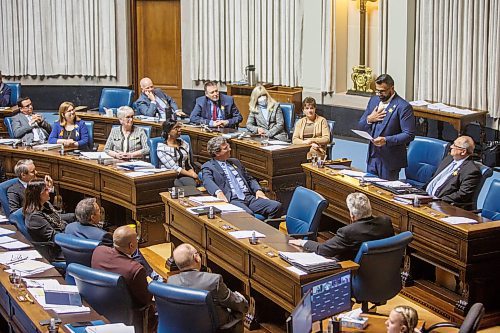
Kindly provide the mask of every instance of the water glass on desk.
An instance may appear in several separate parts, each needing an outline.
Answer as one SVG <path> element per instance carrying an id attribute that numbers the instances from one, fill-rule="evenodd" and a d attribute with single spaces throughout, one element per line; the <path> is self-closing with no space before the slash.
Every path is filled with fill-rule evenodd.
<path id="1" fill-rule="evenodd" d="M 187 205 L 187 198 L 185 198 L 185 192 L 183 188 L 178 188 L 177 191 L 177 195 L 180 203 L 185 206 Z"/>

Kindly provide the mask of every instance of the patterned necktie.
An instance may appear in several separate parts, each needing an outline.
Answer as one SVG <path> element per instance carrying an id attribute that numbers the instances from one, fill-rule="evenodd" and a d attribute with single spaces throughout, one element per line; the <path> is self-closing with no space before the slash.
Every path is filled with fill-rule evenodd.
<path id="1" fill-rule="evenodd" d="M 213 109 L 212 120 L 215 121 L 217 120 L 217 107 L 215 103 L 213 103 Z"/>
<path id="2" fill-rule="evenodd" d="M 238 198 L 238 199 L 242 200 L 246 197 L 245 196 L 240 185 L 232 171 L 229 167 L 228 164 L 228 163 L 223 162 L 225 163 L 222 163 L 229 178 L 230 183 L 234 186 L 233 187 L 235 193 Z"/>

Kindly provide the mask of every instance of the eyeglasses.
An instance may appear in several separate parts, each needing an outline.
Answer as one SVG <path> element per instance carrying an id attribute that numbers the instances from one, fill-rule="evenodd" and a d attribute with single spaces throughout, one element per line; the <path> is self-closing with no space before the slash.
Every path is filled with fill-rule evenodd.
<path id="1" fill-rule="evenodd" d="M 30 104 L 22 106 L 22 108 L 32 108 L 33 106 L 31 102 Z"/>
<path id="2" fill-rule="evenodd" d="M 457 149 L 461 149 L 465 150 L 468 149 L 457 145 L 453 143 L 450 147 L 453 148 Z"/>

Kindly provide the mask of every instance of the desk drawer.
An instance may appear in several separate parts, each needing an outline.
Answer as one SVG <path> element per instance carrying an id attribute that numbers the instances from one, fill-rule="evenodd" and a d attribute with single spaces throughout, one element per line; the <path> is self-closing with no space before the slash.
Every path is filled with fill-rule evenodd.
<path id="1" fill-rule="evenodd" d="M 225 237 L 220 235 L 216 232 L 212 230 L 208 229 L 207 232 L 207 251 L 212 253 L 234 267 L 239 271 L 245 273 L 243 274 L 248 274 L 248 253 L 242 247 L 230 240 L 231 236 L 227 236 Z"/>
<path id="2" fill-rule="evenodd" d="M 130 182 L 125 181 L 124 178 L 114 177 L 110 174 L 106 174 L 105 172 L 101 172 L 100 183 L 102 193 L 108 194 L 118 199 L 124 200 L 125 202 L 134 204 L 133 199 L 135 194 L 135 190 L 134 185 Z"/>
<path id="3" fill-rule="evenodd" d="M 98 173 L 94 170 L 89 170 L 88 166 L 83 167 L 79 167 L 77 163 L 62 163 L 61 161 L 59 168 L 59 173 L 58 177 L 60 182 L 78 188 L 88 190 L 96 190 L 96 177 L 98 177 Z"/>
<path id="4" fill-rule="evenodd" d="M 10 298 L 6 290 L 3 285 L 0 284 L 0 306 L 3 312 L 7 313 L 7 314 L 10 318 Z"/>
<path id="5" fill-rule="evenodd" d="M 168 218 L 167 222 L 170 226 L 170 227 L 175 229 L 181 233 L 185 235 L 199 246 L 205 249 L 205 229 L 203 224 L 198 222 L 191 216 L 188 217 L 177 210 L 170 208 L 170 216 L 166 217 Z"/>
<path id="6" fill-rule="evenodd" d="M 20 331 L 21 332 L 38 332 L 37 328 L 34 325 L 32 321 L 22 310 L 17 304 L 14 300 L 11 303 L 11 316 L 12 320 Z"/>

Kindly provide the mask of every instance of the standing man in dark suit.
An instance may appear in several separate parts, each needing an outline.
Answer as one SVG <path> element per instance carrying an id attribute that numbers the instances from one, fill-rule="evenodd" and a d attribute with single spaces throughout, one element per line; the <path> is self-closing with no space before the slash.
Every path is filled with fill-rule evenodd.
<path id="1" fill-rule="evenodd" d="M 146 77 L 140 80 L 140 84 L 142 92 L 141 94 L 135 103 L 138 114 L 146 116 L 154 117 L 158 116 L 162 120 L 170 119 L 176 116 L 186 116 L 186 114 L 179 110 L 177 105 L 173 98 L 169 96 L 159 88 L 155 88 L 151 78 Z"/>
<path id="2" fill-rule="evenodd" d="M 180 286 L 212 292 L 213 301 L 216 306 L 218 319 L 220 324 L 219 329 L 231 329 L 230 332 L 243 332 L 243 326 L 242 317 L 248 310 L 248 302 L 240 293 L 231 291 L 224 283 L 221 275 L 205 272 L 200 272 L 201 266 L 201 259 L 200 255 L 192 245 L 185 243 L 177 247 L 173 252 L 173 258 L 181 273 L 171 276 L 166 283 Z"/>
<path id="3" fill-rule="evenodd" d="M 476 187 L 480 184 L 481 174 L 479 169 L 470 157 L 473 154 L 475 146 L 473 139 L 468 136 L 459 136 L 451 146 L 450 155 L 444 158 L 438 167 L 433 177 L 426 186 L 426 190 L 429 194 L 442 199 L 442 200 L 465 209 L 476 209 L 473 206 L 473 198 Z"/>
<path id="4" fill-rule="evenodd" d="M 382 74 L 375 81 L 377 95 L 370 98 L 368 105 L 358 124 L 358 129 L 368 132 L 374 138 L 369 145 L 367 160 L 367 172 L 374 174 L 381 178 L 389 180 L 398 180 L 400 169 L 407 166 L 407 158 L 406 145 L 410 143 L 414 138 L 415 134 L 415 122 L 412 108 L 410 104 L 396 93 L 394 89 L 394 82 L 391 76 L 387 74 Z"/>
<path id="5" fill-rule="evenodd" d="M 281 210 L 281 203 L 267 198 L 257 181 L 245 171 L 246 170 L 239 160 L 230 157 L 230 153 L 231 149 L 225 138 L 218 136 L 209 140 L 207 144 L 207 150 L 213 158 L 202 165 L 203 184 L 207 191 L 218 198 L 242 208 L 251 215 L 257 213 L 270 218 L 276 218 L 280 216 Z"/>
<path id="6" fill-rule="evenodd" d="M 101 222 L 101 209 L 95 198 L 85 198 L 78 203 L 75 209 L 75 215 L 78 222 L 68 224 L 65 230 L 65 233 L 71 235 L 82 238 L 96 240 L 100 241 L 100 245 L 111 246 L 113 245 L 113 238 L 112 234 L 100 228 L 99 225 Z"/>
<path id="7" fill-rule="evenodd" d="M 295 245 L 303 247 L 306 251 L 314 252 L 320 255 L 331 257 L 337 257 L 338 260 L 354 260 L 355 257 L 362 243 L 368 241 L 381 239 L 393 236 L 394 232 L 391 220 L 386 216 L 373 217 L 370 201 L 366 195 L 361 193 L 352 193 L 347 196 L 346 201 L 350 214 L 351 224 L 338 229 L 336 235 L 322 244 L 315 241 L 297 240 L 290 240 L 289 243 Z"/>
<path id="8" fill-rule="evenodd" d="M 2 74 L 0 71 L 0 107 L 6 107 L 10 106 L 11 92 L 11 88 L 2 81 Z"/>
<path id="9" fill-rule="evenodd" d="M 205 95 L 196 99 L 196 104 L 190 115 L 190 123 L 203 124 L 212 127 L 226 127 L 237 128 L 239 124 L 243 119 L 234 102 L 233 97 L 220 94 L 218 86 L 216 82 L 210 81 L 205 83 L 204 88 Z"/>
<path id="10" fill-rule="evenodd" d="M 14 134 L 14 138 L 21 139 L 27 143 L 38 142 L 47 140 L 51 131 L 51 125 L 39 114 L 33 113 L 33 106 L 30 97 L 25 97 L 18 99 L 17 104 L 20 110 L 21 111 L 12 118 L 12 129 Z"/>

